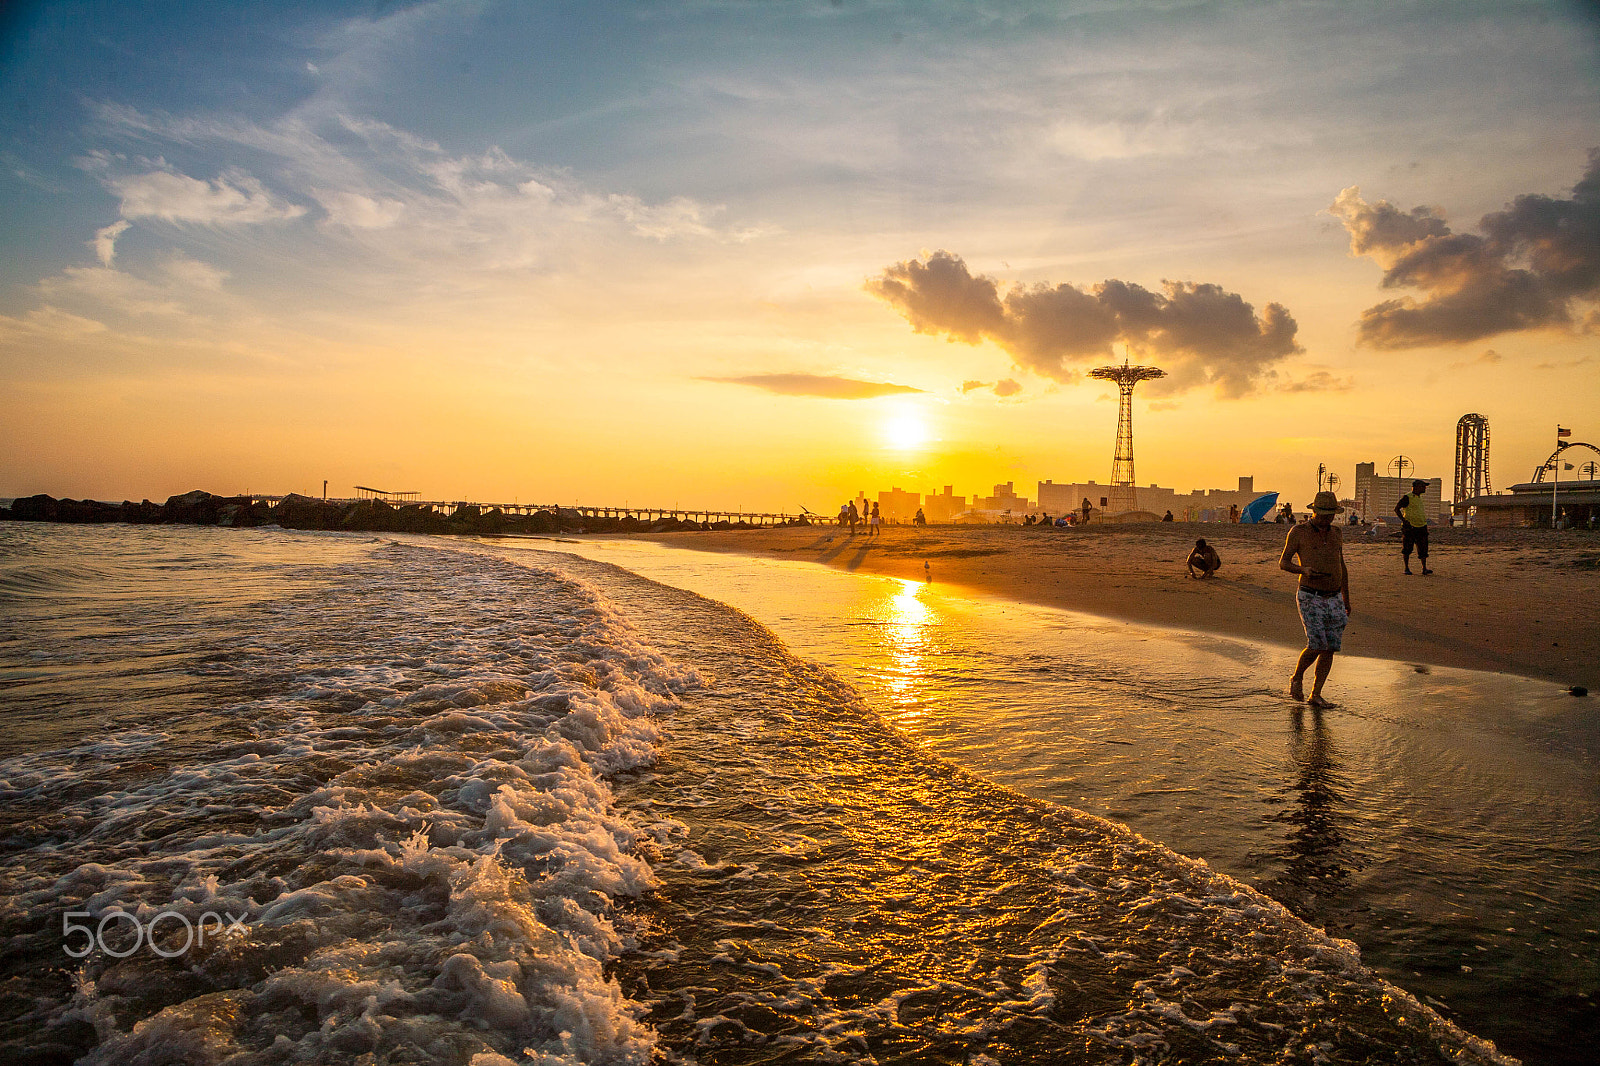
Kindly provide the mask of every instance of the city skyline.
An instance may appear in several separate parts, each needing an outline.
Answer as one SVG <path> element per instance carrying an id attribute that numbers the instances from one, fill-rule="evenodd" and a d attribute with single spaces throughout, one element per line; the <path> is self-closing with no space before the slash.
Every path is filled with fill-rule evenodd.
<path id="1" fill-rule="evenodd" d="M 1315 470 L 1410 455 L 1427 475 L 1451 480 L 1456 420 L 1477 411 L 1493 424 L 1497 488 L 1519 481 L 1551 452 L 1556 423 L 1600 438 L 1594 331 L 1600 324 L 1600 35 L 1581 4 L 795 4 L 515 5 L 479 0 L 382 7 L 367 4 L 102 6 L 48 1 L 4 16 L 0 302 L 1 495 L 159 498 L 188 490 L 320 493 L 321 483 L 398 485 L 434 499 L 523 499 L 818 511 L 867 485 L 932 488 L 1111 477 L 1117 388 L 1085 377 L 1093 366 L 1127 357 L 1168 371 L 1137 395 L 1138 482 L 1207 487 L 1246 471 L 1299 505 L 1315 490 Z"/>

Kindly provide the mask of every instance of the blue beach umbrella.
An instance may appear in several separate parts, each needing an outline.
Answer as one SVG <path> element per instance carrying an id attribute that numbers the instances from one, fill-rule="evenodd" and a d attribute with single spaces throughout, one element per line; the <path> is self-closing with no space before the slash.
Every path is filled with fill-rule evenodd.
<path id="1" fill-rule="evenodd" d="M 1240 512 L 1240 524 L 1256 524 L 1262 521 L 1265 516 L 1277 503 L 1279 496 L 1278 492 L 1271 492 L 1263 495 L 1252 501 Z"/>

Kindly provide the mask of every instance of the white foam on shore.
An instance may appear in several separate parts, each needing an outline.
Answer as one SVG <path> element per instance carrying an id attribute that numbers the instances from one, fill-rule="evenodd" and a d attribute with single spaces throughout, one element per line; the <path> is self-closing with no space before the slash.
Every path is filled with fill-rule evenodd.
<path id="1" fill-rule="evenodd" d="M 551 573 L 456 551 L 384 544 L 321 592 L 273 601 L 241 620 L 231 658 L 217 668 L 265 688 L 260 697 L 219 711 L 249 728 L 249 737 L 154 773 L 129 771 L 129 760 L 158 757 L 167 736 L 156 722 L 60 750 L 0 761 L 0 802 L 49 807 L 39 823 L 49 838 L 11 859 L 2 906 L 8 919 L 59 931 L 64 911 L 87 911 L 90 925 L 118 909 L 145 921 L 169 911 L 197 922 L 206 911 L 237 916 L 241 926 L 167 962 L 143 947 L 122 961 L 97 954 L 84 962 L 71 1001 L 39 1004 L 34 1021 L 41 1032 L 79 1019 L 94 1026 L 101 1042 L 84 1062 L 217 1061 L 250 1050 L 273 1062 L 330 1061 L 378 1051 L 416 1061 L 647 1062 L 655 1039 L 604 967 L 631 939 L 613 920 L 611 901 L 650 889 L 655 877 L 637 847 L 652 831 L 615 809 L 606 777 L 651 763 L 659 716 L 698 678 L 656 655 L 594 590 Z M 168 950 L 182 942 L 182 923 L 168 918 L 160 926 Z M 175 1003 L 157 990 L 162 982 L 194 988 Z"/>

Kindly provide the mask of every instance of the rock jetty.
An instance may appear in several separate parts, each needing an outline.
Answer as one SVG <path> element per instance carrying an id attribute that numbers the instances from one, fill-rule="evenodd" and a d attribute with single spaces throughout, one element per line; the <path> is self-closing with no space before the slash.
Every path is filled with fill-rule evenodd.
<path id="1" fill-rule="evenodd" d="M 665 532 L 754 528 L 748 522 L 698 522 L 673 518 L 643 521 L 634 517 L 597 517 L 548 508 L 524 515 L 463 502 L 448 512 L 428 504 L 392 505 L 381 500 L 330 501 L 291 493 L 274 504 L 249 496 L 225 497 L 197 490 L 170 497 L 163 505 L 149 501 L 113 503 L 90 500 L 58 499 L 42 494 L 14 500 L 9 508 L 0 507 L 0 521 L 201 525 L 239 528 L 273 526 L 290 529 L 396 532 L 469 535 Z"/>

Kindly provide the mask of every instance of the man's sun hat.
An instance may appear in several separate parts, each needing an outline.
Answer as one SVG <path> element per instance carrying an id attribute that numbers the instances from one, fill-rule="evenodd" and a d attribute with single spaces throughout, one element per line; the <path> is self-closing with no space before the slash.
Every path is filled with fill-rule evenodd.
<path id="1" fill-rule="evenodd" d="M 1414 489 L 1420 492 L 1425 490 L 1428 484 L 1425 480 L 1419 479 L 1415 479 L 1412 483 Z"/>
<path id="2" fill-rule="evenodd" d="M 1323 514 L 1332 514 L 1341 513 L 1344 509 L 1339 503 L 1334 493 L 1330 491 L 1323 491 L 1317 493 L 1311 505 L 1311 509 L 1314 513 Z"/>

